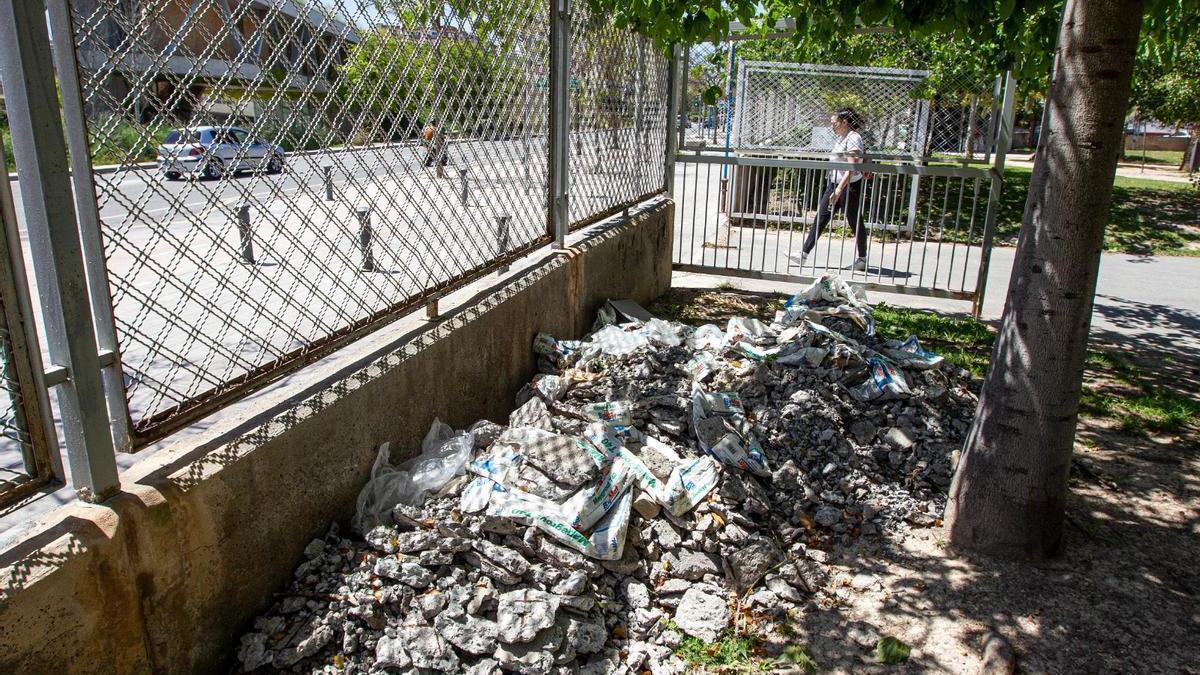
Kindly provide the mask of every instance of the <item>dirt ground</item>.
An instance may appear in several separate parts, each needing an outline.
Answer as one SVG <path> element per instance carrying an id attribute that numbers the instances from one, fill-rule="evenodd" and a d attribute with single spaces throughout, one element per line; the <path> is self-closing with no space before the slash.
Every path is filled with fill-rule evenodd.
<path id="1" fill-rule="evenodd" d="M 949 552 L 942 529 L 912 529 L 900 537 L 862 539 L 853 550 L 830 551 L 830 561 L 840 570 L 836 603 L 830 607 L 811 606 L 785 626 L 777 626 L 761 649 L 768 654 L 790 645 L 804 645 L 820 672 L 976 673 L 981 663 L 981 639 L 992 630 L 1007 638 L 1017 656 L 1019 673 L 1200 673 L 1200 432 L 1194 423 L 1166 434 L 1128 432 L 1108 419 L 1085 417 L 1080 420 L 1068 510 L 1065 550 L 1061 557 L 1038 564 L 964 558 Z M 780 299 L 741 292 L 680 290 L 669 292 L 650 311 L 691 323 L 718 322 L 735 313 L 769 318 Z M 1196 399 L 1200 390 L 1200 355 L 1143 353 L 1126 344 L 1096 344 L 1095 348 L 1128 358 L 1139 373 Z M 907 661 L 896 666 L 877 663 L 872 649 L 879 636 L 894 636 L 913 648 Z M 738 669 L 767 670 L 762 661 Z"/>

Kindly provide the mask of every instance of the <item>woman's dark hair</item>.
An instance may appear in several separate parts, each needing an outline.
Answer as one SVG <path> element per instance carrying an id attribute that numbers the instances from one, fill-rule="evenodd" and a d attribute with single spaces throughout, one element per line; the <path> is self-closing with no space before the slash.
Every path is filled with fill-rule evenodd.
<path id="1" fill-rule="evenodd" d="M 834 115 L 847 124 L 851 130 L 857 131 L 860 130 L 863 124 L 863 119 L 856 111 L 848 107 L 843 107 L 835 110 Z"/>

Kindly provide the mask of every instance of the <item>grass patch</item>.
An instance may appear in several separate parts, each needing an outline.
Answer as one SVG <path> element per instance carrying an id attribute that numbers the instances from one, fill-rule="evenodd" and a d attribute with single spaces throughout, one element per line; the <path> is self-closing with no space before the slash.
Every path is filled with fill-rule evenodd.
<path id="1" fill-rule="evenodd" d="M 693 668 L 701 667 L 715 669 L 737 668 L 742 669 L 755 665 L 757 662 L 754 656 L 759 643 L 758 639 L 750 635 L 739 635 L 729 632 L 715 642 L 708 643 L 691 636 L 685 636 L 675 654 Z"/>
<path id="2" fill-rule="evenodd" d="M 799 645 L 789 645 L 784 650 L 780 657 L 781 662 L 798 667 L 808 675 L 818 672 L 819 667 L 809 651 L 806 647 Z"/>
<path id="3" fill-rule="evenodd" d="M 1178 169 L 1183 163 L 1185 151 L 1177 150 L 1149 150 L 1135 149 L 1126 151 L 1120 161 L 1127 164 L 1144 164 L 1148 166 L 1158 166 Z"/>
<path id="4" fill-rule="evenodd" d="M 1140 384 L 1131 389 L 1124 388 L 1114 391 L 1106 387 L 1098 388 L 1085 388 L 1080 400 L 1080 411 L 1092 416 L 1115 420 L 1122 431 L 1129 434 L 1141 434 L 1157 432 L 1174 432 L 1196 424 L 1200 419 L 1200 403 L 1171 391 L 1152 385 Z"/>
<path id="5" fill-rule="evenodd" d="M 880 639 L 875 646 L 875 657 L 877 661 L 887 664 L 898 664 L 907 660 L 911 654 L 911 649 L 908 645 L 896 638 L 888 636 Z"/>
<path id="6" fill-rule="evenodd" d="M 995 335 L 986 324 L 969 317 L 952 317 L 930 312 L 890 306 L 885 303 L 879 303 L 873 307 L 877 333 L 885 339 L 904 339 L 914 334 L 920 339 L 922 346 L 943 356 L 951 363 L 967 370 L 977 377 L 982 377 L 986 371 Z"/>
<path id="7" fill-rule="evenodd" d="M 1200 195 L 1191 184 L 1117 176 L 1114 182 L 1112 204 L 1104 242 L 1104 250 L 1141 255 L 1200 255 Z M 1032 170 L 1024 167 L 1007 167 L 1005 171 L 1005 183 L 996 222 L 996 242 L 1002 245 L 1015 245 L 1028 193 Z"/>

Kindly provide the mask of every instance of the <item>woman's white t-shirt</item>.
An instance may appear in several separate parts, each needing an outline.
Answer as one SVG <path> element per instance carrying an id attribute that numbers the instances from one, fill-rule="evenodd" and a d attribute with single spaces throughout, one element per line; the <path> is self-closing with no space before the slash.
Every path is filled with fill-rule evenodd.
<path id="1" fill-rule="evenodd" d="M 838 139 L 831 150 L 831 161 L 849 162 L 852 158 L 865 159 L 865 144 L 861 136 L 857 131 L 851 130 L 844 136 Z M 836 184 L 842 180 L 845 171 L 834 170 L 829 172 L 830 180 Z M 858 171 L 851 171 L 850 183 L 861 180 L 862 174 Z"/>

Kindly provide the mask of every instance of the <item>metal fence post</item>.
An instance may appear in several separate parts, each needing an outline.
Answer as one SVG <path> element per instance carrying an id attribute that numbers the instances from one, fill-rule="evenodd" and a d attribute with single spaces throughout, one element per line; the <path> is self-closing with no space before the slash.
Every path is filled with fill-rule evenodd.
<path id="1" fill-rule="evenodd" d="M 333 193 L 332 166 L 330 165 L 323 165 L 322 169 L 325 192 L 325 201 L 333 201 L 334 198 Z"/>
<path id="2" fill-rule="evenodd" d="M 461 167 L 459 171 L 461 183 L 461 193 L 460 198 L 463 205 L 468 205 L 468 179 L 466 167 Z"/>
<path id="3" fill-rule="evenodd" d="M 73 196 L 56 83 L 51 58 L 45 10 L 42 2 L 16 0 L 0 4 L 0 63 L 31 252 L 37 263 L 35 269 L 51 366 L 63 367 L 68 378 L 57 387 L 66 449 L 73 485 L 83 501 L 101 501 L 119 491 L 119 480 L 101 373 L 100 359 Z M 72 44 L 70 36 L 61 36 L 69 48 Z"/>
<path id="4" fill-rule="evenodd" d="M 497 250 L 496 253 L 497 257 L 502 256 L 509 251 L 509 235 L 511 220 L 511 216 L 505 215 L 496 217 L 497 228 L 496 237 Z M 499 274 L 505 273 L 510 269 L 510 265 L 504 265 L 497 270 Z"/>
<path id="5" fill-rule="evenodd" d="M 359 246 L 361 254 L 361 271 L 370 272 L 376 271 L 375 262 L 373 256 L 372 247 L 373 229 L 372 231 L 370 209 L 367 207 L 360 207 L 356 209 L 357 218 L 359 225 Z"/>
<path id="6" fill-rule="evenodd" d="M 104 367 L 102 374 L 114 446 L 120 453 L 133 450 L 130 436 L 128 406 L 104 251 L 98 205 L 91 167 L 90 145 L 84 115 L 84 103 L 79 80 L 73 26 L 67 0 L 50 0 L 47 5 L 51 29 L 55 35 L 65 36 L 52 50 L 58 76 L 71 165 L 71 171 L 80 230 L 85 270 L 89 286 L 97 340 L 99 349 L 112 355 L 111 362 Z"/>
<path id="7" fill-rule="evenodd" d="M 253 264 L 256 262 L 253 248 L 252 233 L 250 219 L 250 203 L 246 202 L 240 205 L 237 214 L 237 228 L 239 236 L 241 258 L 243 262 Z"/>
<path id="8" fill-rule="evenodd" d="M 555 248 L 560 249 L 565 248 L 565 240 L 569 225 L 569 196 L 570 66 L 571 0 L 552 0 L 551 5 L 549 104 L 550 135 L 549 139 L 550 207 L 550 222 Z"/>
<path id="9" fill-rule="evenodd" d="M 980 264 L 973 303 L 973 315 L 978 318 L 981 314 L 985 296 L 995 225 L 1002 189 L 1006 155 L 1010 147 L 1015 114 L 1014 104 L 1016 85 L 1016 81 L 1010 70 L 1005 75 L 1004 93 L 996 140 L 996 147 L 984 227 Z"/>
<path id="10" fill-rule="evenodd" d="M 680 67 L 683 48 L 679 45 L 674 45 L 668 65 L 667 90 L 668 94 L 667 107 L 667 123 L 682 129 L 680 117 L 681 84 L 686 81 L 686 74 L 681 77 Z M 668 126 L 666 137 L 666 143 L 664 169 L 664 188 L 668 196 L 674 197 L 675 169 L 675 160 L 682 134 L 682 130 L 677 134 L 675 129 Z"/>

